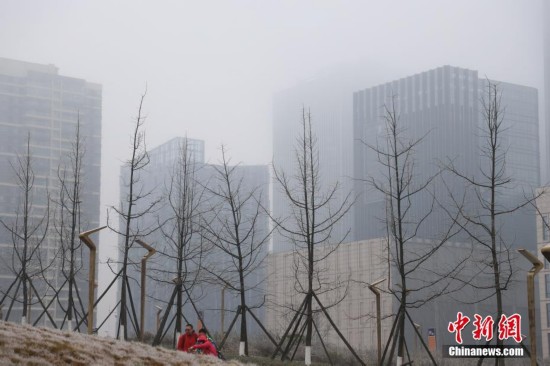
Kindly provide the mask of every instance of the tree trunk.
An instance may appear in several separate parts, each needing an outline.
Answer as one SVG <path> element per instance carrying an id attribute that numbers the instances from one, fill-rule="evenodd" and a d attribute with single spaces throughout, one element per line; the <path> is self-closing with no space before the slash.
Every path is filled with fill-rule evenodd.
<path id="1" fill-rule="evenodd" d="M 313 245 L 311 245 L 309 251 L 310 252 L 308 274 L 309 274 L 308 283 L 308 299 L 306 311 L 306 323 L 307 321 L 306 330 L 306 335 L 305 358 L 305 365 L 311 365 L 311 355 L 312 335 L 313 313 L 312 315 L 313 289 L 313 275 L 314 271 L 313 250 Z"/>
<path id="2" fill-rule="evenodd" d="M 240 336 L 239 355 L 242 356 L 244 355 L 248 357 L 247 325 L 246 320 L 246 307 L 245 288 L 243 268 L 243 260 L 240 245 L 238 245 L 239 265 L 239 276 L 240 288 L 241 310 L 241 323 Z"/>

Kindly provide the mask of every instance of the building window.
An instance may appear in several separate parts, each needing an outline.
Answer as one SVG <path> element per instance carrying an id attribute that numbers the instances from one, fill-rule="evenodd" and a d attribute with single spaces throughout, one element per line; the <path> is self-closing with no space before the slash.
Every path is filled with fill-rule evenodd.
<path id="1" fill-rule="evenodd" d="M 550 303 L 546 303 L 547 319 L 547 327 L 550 327 Z M 550 337 L 550 332 L 549 335 Z M 549 349 L 550 351 L 550 348 Z"/>
<path id="2" fill-rule="evenodd" d="M 550 298 L 550 274 L 545 274 L 545 286 L 546 292 L 545 290 L 546 296 L 546 298 Z"/>
<path id="3" fill-rule="evenodd" d="M 550 214 L 547 213 L 542 215 L 542 237 L 545 242 L 550 240 Z"/>

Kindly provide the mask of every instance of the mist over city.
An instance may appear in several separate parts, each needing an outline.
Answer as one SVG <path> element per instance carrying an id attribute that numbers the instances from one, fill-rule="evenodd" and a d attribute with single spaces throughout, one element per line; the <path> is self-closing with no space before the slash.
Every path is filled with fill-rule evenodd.
<path id="1" fill-rule="evenodd" d="M 501 365 L 545 364 L 550 355 L 550 0 L 240 1 L 135 1 L 3 0 L 0 9 L 0 364 L 70 364 L 79 359 L 82 364 L 209 364 L 215 355 L 220 363 L 335 365 L 476 364 L 481 360 Z M 29 350 L 41 338 L 50 342 L 43 356 Z M 81 350 L 87 341 L 99 350 L 109 346 L 110 352 Z M 76 333 L 73 345 L 64 344 L 65 331 Z M 135 341 L 126 349 L 115 340 Z"/>

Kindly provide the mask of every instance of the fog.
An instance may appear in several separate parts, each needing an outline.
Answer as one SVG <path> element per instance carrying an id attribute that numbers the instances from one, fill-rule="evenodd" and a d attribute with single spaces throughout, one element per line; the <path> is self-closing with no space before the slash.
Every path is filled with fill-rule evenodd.
<path id="1" fill-rule="evenodd" d="M 0 52 L 2 57 L 56 65 L 62 74 L 103 84 L 103 176 L 106 187 L 116 186 L 117 164 L 126 158 L 132 117 L 136 114 L 139 97 L 147 84 L 148 94 L 146 101 L 148 146 L 153 147 L 178 134 L 206 140 L 207 160 L 217 160 L 219 143 L 228 145 L 235 160 L 251 163 L 266 163 L 270 161 L 271 100 L 273 93 L 322 72 L 353 66 L 359 68 L 380 83 L 445 64 L 480 70 L 480 75 L 541 88 L 542 84 L 542 48 L 541 1 L 326 1 L 165 1 L 161 2 L 125 1 L 9 1 L 4 1 L 0 13 Z"/>
<path id="2" fill-rule="evenodd" d="M 536 87 L 542 97 L 542 0 L 349 1 L 36 1 L 4 0 L 0 3 L 0 57 L 56 65 L 61 74 L 103 84 L 102 153 L 102 222 L 107 207 L 118 204 L 119 165 L 128 157 L 133 118 L 136 114 L 140 95 L 148 87 L 145 101 L 147 146 L 154 147 L 177 135 L 206 140 L 206 161 L 215 162 L 219 159 L 219 144 L 226 143 L 234 162 L 240 161 L 246 164 L 268 164 L 271 160 L 271 105 L 273 93 L 322 74 L 355 69 L 378 84 L 446 64 L 478 70 L 481 76 Z"/>

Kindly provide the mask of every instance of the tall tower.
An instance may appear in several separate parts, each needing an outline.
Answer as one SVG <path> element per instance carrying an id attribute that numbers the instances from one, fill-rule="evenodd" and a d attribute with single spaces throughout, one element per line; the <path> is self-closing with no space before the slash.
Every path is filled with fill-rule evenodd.
<path id="1" fill-rule="evenodd" d="M 386 173 L 378 161 L 380 157 L 371 147 L 376 146 L 384 146 L 386 130 L 383 118 L 384 106 L 395 102 L 400 116 L 401 138 L 414 140 L 423 139 L 414 149 L 414 184 L 420 185 L 436 174 L 438 169 L 436 159 L 455 159 L 460 156 L 460 160 L 455 162 L 456 168 L 463 171 L 476 159 L 476 144 L 475 136 L 469 134 L 476 129 L 479 112 L 479 83 L 476 71 L 446 66 L 414 75 L 356 92 L 354 96 L 354 137 L 364 143 L 354 142 L 354 166 L 355 190 L 359 196 L 355 206 L 355 225 L 357 229 L 357 240 L 382 237 L 387 233 L 384 221 L 386 210 L 386 198 L 365 183 L 371 177 L 380 182 L 386 183 L 385 179 Z M 408 211 L 411 228 L 432 209 L 432 201 L 427 193 L 420 193 L 415 195 L 412 205 L 414 212 Z M 421 232 L 417 233 L 420 237 L 430 238 L 444 227 L 441 223 L 444 215 L 431 215 L 430 220 L 424 221 Z"/>
<path id="2" fill-rule="evenodd" d="M 39 253 L 44 267 L 50 264 L 46 277 L 52 287 L 47 292 L 43 283 L 41 288 L 47 301 L 51 298 L 53 289 L 63 288 L 59 297 L 50 307 L 50 311 L 59 328 L 64 317 L 63 307 L 67 306 L 68 292 L 63 285 L 66 274 L 62 274 L 59 227 L 59 213 L 53 214 L 59 199 L 59 174 L 70 162 L 69 158 L 75 138 L 77 122 L 80 121 L 80 135 L 84 143 L 85 154 L 81 163 L 83 176 L 80 199 L 81 217 L 81 230 L 97 227 L 99 223 L 100 205 L 101 123 L 101 111 L 102 91 L 101 86 L 81 79 L 59 75 L 56 66 L 38 64 L 0 58 L 0 217 L 7 226 L 13 229 L 21 217 L 22 196 L 13 167 L 17 167 L 17 156 L 25 154 L 29 137 L 32 169 L 34 173 L 33 198 L 33 212 L 29 215 L 34 222 L 43 218 L 46 210 L 50 210 L 49 220 L 50 224 Z M 14 238 L 6 227 L 0 225 L 0 289 L 6 291 L 16 278 L 10 268 L 17 273 L 20 265 L 12 255 L 21 243 Z M 78 252 L 77 267 L 83 267 L 76 281 L 83 304 L 87 304 L 87 250 L 82 250 L 82 258 Z M 16 297 L 9 319 L 15 321 L 22 320 L 21 290 Z M 29 313 L 32 322 L 41 309 L 35 296 Z M 49 325 L 49 320 L 43 320 L 38 324 Z M 38 271 L 34 268 L 29 272 L 29 276 Z M 40 283 L 41 276 L 36 276 L 36 284 Z"/>
<path id="3" fill-rule="evenodd" d="M 320 193 L 326 193 L 338 182 L 339 189 L 333 203 L 333 208 L 339 207 L 348 193 L 352 193 L 353 187 L 352 173 L 353 169 L 353 138 L 352 134 L 353 110 L 352 99 L 353 91 L 366 83 L 365 69 L 358 70 L 352 69 L 327 72 L 309 80 L 303 81 L 275 94 L 273 101 L 273 160 L 275 168 L 293 177 L 297 171 L 295 148 L 297 139 L 301 132 L 302 107 L 311 112 L 312 128 L 316 138 L 319 163 L 319 175 Z M 274 216 L 280 219 L 290 217 L 291 213 L 287 198 L 278 183 L 274 182 L 272 186 L 272 211 Z M 334 228 L 330 240 L 338 241 L 345 237 L 345 242 L 354 241 L 352 212 L 349 212 Z M 272 251 L 277 252 L 293 250 L 293 244 L 276 231 L 273 235 Z"/>
<path id="4" fill-rule="evenodd" d="M 228 263 L 232 263 L 231 257 L 205 243 L 199 233 L 202 222 L 210 222 L 217 218 L 225 218 L 230 220 L 228 212 L 222 201 L 214 192 L 221 179 L 216 171 L 221 167 L 211 164 L 205 164 L 205 141 L 180 137 L 176 137 L 148 151 L 150 162 L 140 174 L 139 189 L 148 195 L 137 203 L 135 212 L 139 212 L 164 195 L 163 204 L 158 206 L 154 214 L 145 215 L 137 220 L 133 220 L 132 229 L 136 231 L 138 224 L 144 232 L 164 222 L 162 229 L 153 231 L 140 237 L 158 251 L 148 262 L 147 295 L 145 306 L 145 332 L 153 332 L 156 328 L 156 312 L 160 304 L 166 312 L 166 305 L 175 289 L 172 281 L 177 272 L 176 248 L 173 229 L 175 216 L 172 205 L 178 205 L 176 197 L 177 188 L 174 188 L 172 199 L 167 198 L 182 150 L 185 147 L 195 170 L 193 179 L 195 186 L 193 203 L 186 203 L 195 207 L 190 232 L 188 245 L 197 248 L 201 242 L 208 251 L 200 255 L 193 248 L 186 258 L 184 286 L 191 286 L 189 290 L 198 309 L 202 312 L 208 328 L 212 332 L 221 330 L 219 320 L 223 311 L 234 311 L 239 303 L 239 298 L 235 296 L 233 291 L 225 286 L 194 277 L 199 263 L 205 268 L 216 271 L 226 267 Z M 240 185 L 239 199 L 243 199 L 253 192 L 262 207 L 269 207 L 269 178 L 268 167 L 264 165 L 239 165 L 229 167 L 233 170 L 232 181 L 233 189 Z M 252 306 L 263 302 L 265 271 L 257 260 L 251 267 L 245 282 L 248 289 L 257 284 L 252 290 L 247 292 L 247 301 Z M 246 230 L 255 212 L 255 200 L 249 200 L 241 209 L 241 230 Z M 255 240 L 267 235 L 269 228 L 268 216 L 261 211 L 257 218 Z M 194 324 L 197 319 L 194 308 L 189 301 L 184 300 L 183 311 L 186 320 Z M 121 169 L 121 196 L 128 194 L 128 169 L 124 165 Z M 138 263 L 143 255 L 143 249 L 133 245 L 129 252 L 130 263 Z M 140 293 L 140 284 L 133 280 L 129 283 L 138 315 L 140 310 L 140 305 L 135 296 Z M 129 264 L 128 274 L 130 278 L 139 279 L 139 268 Z M 267 245 L 255 254 L 261 259 L 267 251 Z M 249 332 L 258 329 L 253 322 L 248 322 Z M 253 312 L 262 320 L 263 308 Z M 176 304 L 169 311 L 170 318 L 175 314 Z M 133 337 L 133 329 L 129 323 L 128 334 Z M 165 329 L 174 330 L 174 326 L 167 323 Z M 230 320 L 228 315 L 226 327 Z"/>
<path id="5" fill-rule="evenodd" d="M 544 106 L 545 114 L 546 140 L 544 146 L 546 146 L 545 165 L 545 172 L 544 183 L 547 184 L 550 182 L 550 2 L 545 0 L 543 3 L 543 19 L 544 33 L 543 37 L 544 49 Z"/>
<path id="6" fill-rule="evenodd" d="M 448 66 L 438 68 L 354 93 L 354 137 L 371 146 L 384 143 L 385 127 L 382 117 L 384 104 L 389 104 L 394 95 L 400 119 L 402 137 L 413 140 L 423 139 L 414 149 L 414 184 L 420 185 L 435 176 L 441 164 L 451 159 L 456 169 L 469 177 L 480 177 L 480 148 L 484 143 L 482 134 L 483 124 L 481 100 L 486 90 L 486 80 L 479 78 L 477 71 Z M 510 189 L 506 189 L 506 202 L 512 206 L 523 198 L 523 191 L 529 192 L 540 184 L 538 126 L 538 96 L 535 88 L 496 81 L 501 94 L 501 104 L 504 108 L 503 132 L 500 142 L 507 148 L 506 159 L 506 174 L 513 179 Z M 385 197 L 364 183 L 371 178 L 383 183 L 386 172 L 381 167 L 376 153 L 365 145 L 354 142 L 354 165 L 355 191 L 359 196 L 354 208 L 357 240 L 370 239 L 385 236 L 386 228 L 384 222 L 386 207 Z M 415 235 L 425 239 L 436 239 L 449 227 L 445 214 L 441 212 L 425 217 L 432 210 L 438 211 L 437 205 L 432 206 L 431 194 L 427 192 L 412 198 L 411 209 L 407 211 L 409 230 L 417 230 L 416 224 L 423 223 Z M 504 229 L 509 236 L 510 241 L 521 241 L 521 245 L 534 248 L 536 243 L 534 220 L 528 213 L 515 213 L 514 218 Z M 445 182 L 458 197 L 464 188 L 464 181 L 455 177 L 447 177 Z M 440 183 L 435 193 L 439 203 L 445 204 L 448 194 Z"/>

